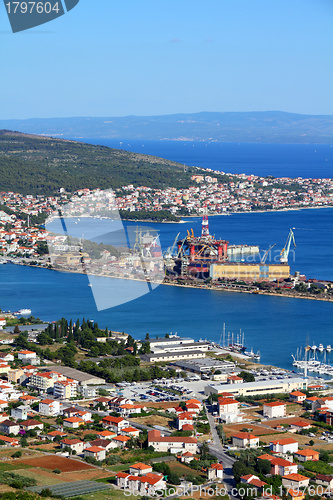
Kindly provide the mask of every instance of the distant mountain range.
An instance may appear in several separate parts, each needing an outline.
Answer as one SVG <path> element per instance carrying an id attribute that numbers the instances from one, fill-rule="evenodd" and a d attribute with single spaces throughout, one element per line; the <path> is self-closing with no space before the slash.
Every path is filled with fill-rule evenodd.
<path id="1" fill-rule="evenodd" d="M 42 134 L 55 137 L 79 139 L 84 138 L 103 138 L 153 140 L 179 140 L 229 142 L 273 143 L 333 143 L 333 115 L 304 115 L 273 111 L 275 112 L 208 112 L 154 116 L 100 117 L 47 118 L 43 119 L 11 120 L 0 120 L 0 129 L 9 129 L 31 134 Z"/>

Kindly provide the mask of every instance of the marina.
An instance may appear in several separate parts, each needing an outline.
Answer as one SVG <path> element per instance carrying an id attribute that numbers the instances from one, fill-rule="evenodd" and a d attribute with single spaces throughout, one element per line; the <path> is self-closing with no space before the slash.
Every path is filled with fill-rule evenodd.
<path id="1" fill-rule="evenodd" d="M 306 377 L 307 372 L 317 373 L 321 375 L 333 377 L 333 365 L 328 363 L 330 357 L 329 355 L 331 352 L 331 345 L 328 344 L 325 348 L 321 342 L 318 347 L 314 344 L 311 346 L 307 345 L 304 349 L 304 355 L 303 352 L 303 348 L 301 347 L 297 349 L 296 356 L 292 355 L 293 361 L 293 366 L 303 371 Z M 319 359 L 320 356 L 323 359 Z"/>
<path id="2" fill-rule="evenodd" d="M 253 361 L 259 361 L 261 357 L 259 350 L 256 354 L 251 347 L 251 349 L 246 351 L 245 340 L 245 333 L 241 331 L 234 336 L 234 332 L 226 332 L 226 326 L 227 325 L 223 324 L 223 330 L 221 334 L 220 339 L 218 344 L 212 342 L 213 347 L 222 349 L 224 352 L 236 354 L 243 359 L 247 359 Z"/>

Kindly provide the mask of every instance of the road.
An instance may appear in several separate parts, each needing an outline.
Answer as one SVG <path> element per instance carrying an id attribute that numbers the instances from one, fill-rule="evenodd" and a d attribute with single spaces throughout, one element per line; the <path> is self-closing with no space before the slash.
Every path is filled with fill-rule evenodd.
<path id="1" fill-rule="evenodd" d="M 236 487 L 236 483 L 233 476 L 232 467 L 235 461 L 236 460 L 229 456 L 224 452 L 222 444 L 217 432 L 215 420 L 211 413 L 209 413 L 206 406 L 207 415 L 210 426 L 212 437 L 212 443 L 208 443 L 210 453 L 216 456 L 219 462 L 221 462 L 224 468 L 223 475 L 223 481 L 230 497 L 231 498 L 237 498 L 239 497 L 232 494 L 232 489 Z"/>

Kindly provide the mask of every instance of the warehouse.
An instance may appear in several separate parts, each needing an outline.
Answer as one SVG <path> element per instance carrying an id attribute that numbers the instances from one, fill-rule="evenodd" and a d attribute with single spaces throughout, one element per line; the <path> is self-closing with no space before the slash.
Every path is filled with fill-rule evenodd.
<path id="1" fill-rule="evenodd" d="M 151 362 L 159 362 L 179 360 L 184 359 L 201 358 L 203 353 L 199 350 L 194 350 L 190 351 L 179 351 L 171 353 L 167 352 L 147 354 L 140 355 L 142 361 Z"/>
<path id="2" fill-rule="evenodd" d="M 210 277 L 213 279 L 225 278 L 223 279 L 232 279 L 248 281 L 266 281 L 281 280 L 289 278 L 290 274 L 290 267 L 286 264 L 269 264 L 265 265 L 258 263 L 237 263 L 225 262 L 227 263 L 215 264 L 210 265 Z"/>
<path id="3" fill-rule="evenodd" d="M 183 370 L 198 373 L 210 372 L 212 370 L 219 370 L 222 372 L 231 372 L 235 371 L 236 367 L 235 363 L 207 357 L 208 358 L 203 358 L 196 359 L 189 361 L 178 361 L 174 363 L 177 366 L 183 369 Z"/>
<path id="4" fill-rule="evenodd" d="M 273 393 L 289 393 L 295 390 L 299 390 L 301 389 L 306 390 L 307 386 L 307 379 L 299 378 L 287 378 L 280 380 L 267 380 L 255 382 L 232 384 L 213 384 L 205 386 L 205 395 L 216 394 L 220 394 L 224 392 L 227 392 L 234 395 L 247 396 Z"/>
<path id="5" fill-rule="evenodd" d="M 55 371 L 64 375 L 69 378 L 71 378 L 76 381 L 82 386 L 91 385 L 105 384 L 105 380 L 101 378 L 66 366 L 55 365 L 49 368 L 45 371 Z"/>

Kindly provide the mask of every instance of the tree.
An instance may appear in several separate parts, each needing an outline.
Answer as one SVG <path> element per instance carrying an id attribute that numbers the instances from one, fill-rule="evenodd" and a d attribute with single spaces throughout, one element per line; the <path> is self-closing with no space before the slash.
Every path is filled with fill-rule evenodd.
<path id="1" fill-rule="evenodd" d="M 12 454 L 12 458 L 20 458 L 22 455 L 22 451 L 19 450 L 17 451 L 16 452 Z"/>
<path id="2" fill-rule="evenodd" d="M 246 466 L 246 464 L 241 460 L 237 460 L 233 465 L 233 473 L 236 483 L 240 482 L 241 475 L 242 476 L 249 474 L 255 474 L 255 472 L 253 468 Z"/>
<path id="3" fill-rule="evenodd" d="M 271 465 L 269 460 L 258 459 L 257 463 L 258 471 L 263 474 L 266 475 L 266 474 L 270 474 L 271 466 Z"/>
<path id="4" fill-rule="evenodd" d="M 20 440 L 20 446 L 23 447 L 27 447 L 28 443 L 26 438 L 24 437 L 23 436 Z"/>
<path id="5" fill-rule="evenodd" d="M 252 373 L 245 371 L 241 371 L 239 375 L 242 379 L 243 377 L 244 382 L 253 382 L 255 381 L 255 377 Z"/>
<path id="6" fill-rule="evenodd" d="M 14 329 L 14 333 L 17 334 L 21 333 L 20 332 L 20 330 L 18 326 L 18 325 L 15 325 Z"/>

